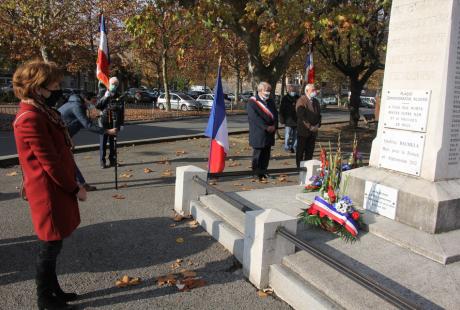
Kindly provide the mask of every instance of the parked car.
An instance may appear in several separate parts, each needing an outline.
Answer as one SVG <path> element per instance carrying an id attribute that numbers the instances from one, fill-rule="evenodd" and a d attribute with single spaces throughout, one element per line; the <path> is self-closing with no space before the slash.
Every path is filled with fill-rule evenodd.
<path id="1" fill-rule="evenodd" d="M 325 95 L 326 96 L 322 97 L 321 102 L 322 100 L 322 104 L 327 105 L 332 105 L 337 104 L 337 98 L 335 96 Z"/>
<path id="2" fill-rule="evenodd" d="M 244 91 L 243 93 L 242 91 L 241 98 L 242 100 L 247 101 L 250 97 L 254 96 L 254 92 L 252 91 Z"/>
<path id="3" fill-rule="evenodd" d="M 170 97 L 171 109 L 181 109 L 182 111 L 197 110 L 201 110 L 202 108 L 200 104 L 194 99 L 188 95 L 184 93 L 170 93 Z M 165 94 L 161 94 L 158 98 L 157 104 L 159 109 L 164 110 L 166 109 L 166 101 Z"/>
<path id="4" fill-rule="evenodd" d="M 360 106 L 363 107 L 371 108 L 375 108 L 375 105 L 376 101 L 374 97 L 369 97 L 361 96 L 360 99 L 361 99 L 361 103 Z"/>
<path id="5" fill-rule="evenodd" d="M 142 89 L 136 88 L 130 88 L 129 90 L 124 93 L 125 99 L 125 103 L 128 104 L 142 104 L 140 103 L 153 104 L 155 107 L 155 103 L 157 98 L 148 92 Z"/>
<path id="6" fill-rule="evenodd" d="M 204 95 L 200 95 L 196 100 L 202 107 L 202 109 L 206 109 L 210 110 L 212 107 L 214 100 L 214 94 L 202 94 Z M 224 93 L 224 102 L 226 110 L 231 108 L 231 101 Z"/>
<path id="7" fill-rule="evenodd" d="M 190 90 L 192 91 L 188 91 L 186 94 L 195 99 L 197 99 L 200 95 L 207 94 L 209 93 L 201 91 L 196 91 Z"/>

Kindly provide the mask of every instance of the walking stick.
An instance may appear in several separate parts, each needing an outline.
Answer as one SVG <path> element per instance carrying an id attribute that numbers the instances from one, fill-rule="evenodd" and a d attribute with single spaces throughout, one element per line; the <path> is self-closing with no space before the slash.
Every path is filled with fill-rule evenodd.
<path id="1" fill-rule="evenodd" d="M 117 169 L 118 165 L 117 154 L 117 135 L 116 133 L 113 137 L 114 141 L 114 155 L 115 165 L 114 169 L 115 175 L 115 187 L 117 191 L 118 189 L 118 176 Z M 113 128 L 117 128 L 117 117 L 115 117 L 114 119 L 113 126 L 114 124 Z"/>

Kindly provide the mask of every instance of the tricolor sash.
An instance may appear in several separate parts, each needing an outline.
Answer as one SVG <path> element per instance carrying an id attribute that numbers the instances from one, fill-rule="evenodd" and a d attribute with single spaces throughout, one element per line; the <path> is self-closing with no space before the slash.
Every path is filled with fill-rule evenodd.
<path id="1" fill-rule="evenodd" d="M 256 99 L 256 97 L 251 97 L 250 100 L 257 104 L 258 107 L 267 115 L 273 120 L 274 119 L 274 115 L 272 113 L 267 107 L 266 105 Z"/>
<path id="2" fill-rule="evenodd" d="M 350 214 L 346 213 L 341 213 L 337 211 L 335 207 L 322 198 L 318 196 L 316 196 L 314 201 L 310 208 L 314 208 L 319 212 L 324 214 L 334 221 L 345 227 L 354 237 L 358 234 L 358 226 L 355 220 L 354 221 Z"/>

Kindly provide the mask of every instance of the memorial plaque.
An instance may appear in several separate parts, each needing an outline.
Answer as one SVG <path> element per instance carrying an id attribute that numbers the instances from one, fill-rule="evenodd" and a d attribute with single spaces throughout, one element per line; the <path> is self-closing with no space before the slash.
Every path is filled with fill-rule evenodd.
<path id="1" fill-rule="evenodd" d="M 385 102 L 386 106 L 384 120 L 384 127 L 398 129 L 423 132 L 426 132 L 427 120 L 431 91 L 425 90 L 390 90 L 385 93 L 386 100 Z"/>
<path id="2" fill-rule="evenodd" d="M 398 190 L 396 189 L 368 181 L 366 181 L 365 186 L 364 200 L 363 205 L 364 209 L 368 210 L 372 212 L 376 213 L 394 220 L 395 218 L 397 203 L 398 194 Z"/>
<path id="3" fill-rule="evenodd" d="M 384 129 L 382 132 L 382 143 L 380 144 L 379 167 L 385 168 L 413 175 L 420 176 L 420 172 L 423 155 L 425 137 L 425 133 L 420 133 L 408 131 L 391 129 Z"/>

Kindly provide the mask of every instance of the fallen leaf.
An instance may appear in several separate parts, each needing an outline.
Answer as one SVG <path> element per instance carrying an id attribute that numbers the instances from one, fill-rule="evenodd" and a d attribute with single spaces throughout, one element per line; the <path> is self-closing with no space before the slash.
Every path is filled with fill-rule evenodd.
<path id="1" fill-rule="evenodd" d="M 133 175 L 127 172 L 124 172 L 120 174 L 119 177 L 122 178 L 131 178 Z"/>
<path id="2" fill-rule="evenodd" d="M 120 288 L 128 286 L 128 284 L 123 282 L 119 280 L 117 280 L 116 283 L 115 283 L 118 288 Z"/>
<path id="3" fill-rule="evenodd" d="M 176 243 L 180 244 L 184 243 L 185 240 L 183 239 L 185 238 L 179 237 L 177 238 L 176 239 Z"/>
<path id="4" fill-rule="evenodd" d="M 184 218 L 183 216 L 177 213 L 173 216 L 173 221 L 178 222 L 182 221 Z"/>
<path id="5" fill-rule="evenodd" d="M 194 220 L 189 222 L 188 223 L 189 227 L 193 229 L 197 228 L 199 225 L 198 221 Z"/>
<path id="6" fill-rule="evenodd" d="M 179 264 L 183 262 L 183 259 L 176 259 L 176 263 L 180 263 Z"/>
<path id="7" fill-rule="evenodd" d="M 162 176 L 165 177 L 169 177 L 173 175 L 173 173 L 170 169 L 166 169 L 166 170 L 162 172 Z"/>
<path id="8" fill-rule="evenodd" d="M 243 191 L 247 191 L 252 190 L 255 188 L 249 187 L 241 187 L 242 192 Z"/>
<path id="9" fill-rule="evenodd" d="M 216 179 L 212 179 L 210 180 L 209 180 L 208 184 L 211 185 L 217 185 L 218 184 Z"/>
<path id="10" fill-rule="evenodd" d="M 259 183 L 266 184 L 268 183 L 268 180 L 264 178 L 263 178 L 259 180 Z"/>
<path id="11" fill-rule="evenodd" d="M 118 199 L 125 199 L 125 196 L 124 196 L 120 194 L 116 194 L 112 196 L 113 198 Z"/>
<path id="12" fill-rule="evenodd" d="M 260 290 L 257 292 L 259 297 L 261 298 L 265 298 L 268 297 L 268 294 L 261 290 Z"/>
<path id="13" fill-rule="evenodd" d="M 17 171 L 13 171 L 11 172 L 6 174 L 6 176 L 17 176 L 18 174 L 18 172 Z"/>
<path id="14" fill-rule="evenodd" d="M 181 151 L 176 151 L 176 156 L 178 156 L 182 155 L 187 154 L 187 152 L 183 150 L 179 150 Z"/>
<path id="15" fill-rule="evenodd" d="M 191 278 L 186 278 L 178 281 L 176 284 L 177 288 L 178 286 L 179 291 L 188 291 L 192 289 L 202 287 L 206 285 L 206 281 L 203 279 L 199 277 L 189 277 Z"/>
<path id="16" fill-rule="evenodd" d="M 182 271 L 181 273 L 185 278 L 190 277 L 196 277 L 197 273 L 193 271 L 189 271 L 185 270 L 186 271 Z"/>
<path id="17" fill-rule="evenodd" d="M 121 281 L 124 283 L 129 283 L 129 277 L 126 275 L 124 275 Z"/>
<path id="18" fill-rule="evenodd" d="M 277 179 L 277 181 L 282 182 L 286 182 L 288 181 L 287 177 L 288 179 L 287 175 L 280 175 Z"/>
<path id="19" fill-rule="evenodd" d="M 269 295 L 272 295 L 274 291 L 273 290 L 272 288 L 266 288 L 262 290 L 263 292 Z"/>
<path id="20" fill-rule="evenodd" d="M 151 173 L 154 171 L 149 168 L 145 168 L 143 169 L 144 173 L 149 174 L 147 173 Z"/>

